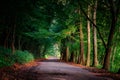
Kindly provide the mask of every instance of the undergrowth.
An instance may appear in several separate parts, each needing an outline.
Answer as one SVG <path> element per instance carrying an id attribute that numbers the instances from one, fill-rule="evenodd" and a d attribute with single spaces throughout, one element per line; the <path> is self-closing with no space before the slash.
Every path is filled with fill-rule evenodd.
<path id="1" fill-rule="evenodd" d="M 30 53 L 27 51 L 16 50 L 15 53 L 12 53 L 12 50 L 7 48 L 0 47 L 0 69 L 2 67 L 11 66 L 16 63 L 22 64 L 27 63 L 34 60 L 34 56 Z"/>
<path id="2" fill-rule="evenodd" d="M 34 60 L 34 58 L 32 54 L 27 51 L 23 51 L 17 50 L 14 54 L 15 62 L 18 63 L 22 64 L 27 63 Z"/>

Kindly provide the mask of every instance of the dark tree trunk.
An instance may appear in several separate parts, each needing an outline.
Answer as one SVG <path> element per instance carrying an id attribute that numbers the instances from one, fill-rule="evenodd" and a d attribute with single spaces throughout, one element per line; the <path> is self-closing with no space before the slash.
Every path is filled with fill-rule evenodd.
<path id="1" fill-rule="evenodd" d="M 61 41 L 61 49 L 60 47 L 61 54 L 61 58 L 60 56 L 61 60 L 65 61 L 66 55 L 66 50 L 65 39 L 64 39 L 62 40 Z"/>
<path id="2" fill-rule="evenodd" d="M 6 36 L 4 42 L 4 47 L 7 48 L 8 48 L 8 39 L 10 35 L 10 31 L 8 27 L 6 34 L 4 35 Z"/>
<path id="3" fill-rule="evenodd" d="M 111 10 L 111 16 L 112 14 L 111 20 L 112 18 L 111 24 L 110 31 L 108 39 L 107 46 L 105 53 L 107 53 L 105 55 L 103 67 L 104 69 L 109 70 L 110 64 L 110 59 L 112 52 L 112 45 L 114 44 L 112 44 L 115 31 L 117 20 L 118 13 L 119 11 L 116 6 L 114 1 L 112 0 L 110 0 Z M 117 12 L 117 10 L 118 10 L 118 11 Z"/>
<path id="4" fill-rule="evenodd" d="M 74 52 L 71 52 L 70 59 L 69 60 L 70 62 L 74 62 Z"/>
<path id="5" fill-rule="evenodd" d="M 12 49 L 12 53 L 14 53 L 15 49 L 15 34 L 16 24 L 14 24 L 13 28 L 12 41 L 11 47 Z"/>
<path id="6" fill-rule="evenodd" d="M 103 68 L 108 70 L 110 65 L 110 58 L 112 50 L 112 42 L 115 29 L 115 25 L 114 21 L 113 21 L 110 32 L 108 40 L 107 47 L 105 53 L 106 53 L 105 56 L 104 61 Z"/>
<path id="7" fill-rule="evenodd" d="M 18 41 L 18 49 L 21 50 L 21 36 L 19 36 Z"/>

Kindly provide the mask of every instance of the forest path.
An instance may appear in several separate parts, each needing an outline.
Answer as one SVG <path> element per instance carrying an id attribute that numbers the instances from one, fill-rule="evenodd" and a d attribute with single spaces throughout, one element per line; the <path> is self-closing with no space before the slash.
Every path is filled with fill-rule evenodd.
<path id="1" fill-rule="evenodd" d="M 26 75 L 27 77 L 20 80 L 111 80 L 113 79 L 103 77 L 99 77 L 95 76 L 90 72 L 79 67 L 74 66 L 67 64 L 63 62 L 60 62 L 56 59 L 51 59 L 53 58 L 46 60 L 45 60 L 41 62 L 38 62 L 37 61 L 38 65 L 30 68 L 23 73 L 25 77 Z"/>

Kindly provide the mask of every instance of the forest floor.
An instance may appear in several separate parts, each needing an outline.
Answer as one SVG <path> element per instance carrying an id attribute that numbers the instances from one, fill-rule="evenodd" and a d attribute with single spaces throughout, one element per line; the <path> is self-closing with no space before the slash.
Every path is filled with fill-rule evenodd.
<path id="1" fill-rule="evenodd" d="M 57 60 L 50 59 L 48 60 L 40 59 L 38 60 L 34 61 L 36 62 L 31 62 L 27 64 L 22 65 L 16 64 L 15 64 L 11 67 L 5 67 L 1 69 L 0 70 L 0 80 L 120 80 L 120 74 L 117 74 L 111 73 L 102 69 L 99 69 L 91 67 L 86 67 L 78 64 L 70 63 L 61 62 Z"/>

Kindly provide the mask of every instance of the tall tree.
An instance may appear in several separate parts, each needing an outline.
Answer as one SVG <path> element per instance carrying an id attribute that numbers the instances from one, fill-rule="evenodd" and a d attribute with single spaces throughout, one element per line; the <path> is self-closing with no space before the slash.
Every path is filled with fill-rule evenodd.
<path id="1" fill-rule="evenodd" d="M 80 8 L 79 10 L 80 20 L 80 21 L 79 25 L 80 23 L 79 30 L 80 43 L 80 55 L 78 60 L 78 64 L 79 63 L 84 65 L 85 64 L 84 51 L 84 41 L 83 40 L 84 36 L 82 27 L 83 27 L 81 14 L 80 12 Z"/>
<path id="2" fill-rule="evenodd" d="M 111 23 L 110 30 L 107 42 L 107 47 L 105 51 L 106 54 L 105 55 L 104 61 L 103 68 L 109 70 L 110 64 L 110 57 L 112 53 L 112 51 L 113 39 L 116 27 L 116 25 L 117 21 L 120 8 L 119 9 L 120 0 L 109 0 L 110 9 L 111 17 Z"/>
<path id="3" fill-rule="evenodd" d="M 69 58 L 69 47 L 70 46 L 66 45 L 66 56 L 65 61 L 68 62 Z"/>
<path id="4" fill-rule="evenodd" d="M 87 42 L 87 47 L 88 45 L 87 52 L 87 59 L 86 66 L 90 66 L 90 55 L 91 47 L 90 49 L 91 44 L 90 41 L 91 43 L 90 38 L 90 22 L 91 21 L 87 20 L 87 39 L 88 37 Z M 90 19 L 91 12 L 91 8 L 89 4 L 88 6 L 88 16 Z"/>
<path id="5" fill-rule="evenodd" d="M 95 26 L 93 24 L 93 40 L 94 38 L 93 43 L 93 51 L 94 55 L 93 60 L 93 65 L 96 66 L 98 65 L 98 60 L 97 56 L 98 58 L 97 53 L 97 31 Z M 97 6 L 97 0 L 96 0 L 94 5 L 93 14 L 93 21 L 96 26 L 96 18 Z"/>

